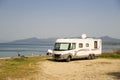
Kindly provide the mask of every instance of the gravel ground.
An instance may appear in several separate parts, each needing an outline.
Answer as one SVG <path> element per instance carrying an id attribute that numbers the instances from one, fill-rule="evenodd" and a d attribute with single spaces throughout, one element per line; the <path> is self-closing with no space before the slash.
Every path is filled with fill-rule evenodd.
<path id="1" fill-rule="evenodd" d="M 41 63 L 39 67 L 43 70 L 41 72 L 40 70 L 40 74 L 38 73 L 36 76 L 36 80 L 120 80 L 120 59 L 96 59 L 92 60 L 76 60 L 69 62 L 57 62 L 50 60 L 46 61 L 42 63 L 42 67 L 41 65 Z"/>

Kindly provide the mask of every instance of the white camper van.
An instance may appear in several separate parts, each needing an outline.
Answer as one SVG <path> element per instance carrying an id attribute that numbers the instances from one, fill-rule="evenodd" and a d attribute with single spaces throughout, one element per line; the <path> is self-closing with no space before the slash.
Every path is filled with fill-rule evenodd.
<path id="1" fill-rule="evenodd" d="M 54 46 L 53 54 L 53 58 L 56 60 L 61 60 L 65 59 L 66 61 L 70 61 L 71 59 L 80 58 L 84 58 L 93 59 L 97 56 L 101 54 L 102 50 L 101 51 L 102 47 L 102 43 L 101 39 L 97 39 L 89 38 L 86 37 L 86 34 L 84 34 L 83 33 L 82 38 L 73 38 L 67 39 L 69 38 L 63 39 L 57 39 Z"/>

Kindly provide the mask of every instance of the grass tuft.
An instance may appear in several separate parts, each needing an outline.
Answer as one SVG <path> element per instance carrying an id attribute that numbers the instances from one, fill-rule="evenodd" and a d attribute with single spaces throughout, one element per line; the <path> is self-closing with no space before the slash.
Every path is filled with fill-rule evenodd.
<path id="1" fill-rule="evenodd" d="M 37 62 L 41 62 L 47 60 L 45 59 L 49 57 L 40 56 L 32 57 L 28 57 L 20 56 L 22 57 L 8 59 L 4 59 L 0 60 L 0 80 L 7 80 L 9 78 L 22 78 L 28 76 L 32 74 L 37 73 Z"/>
<path id="2" fill-rule="evenodd" d="M 102 53 L 103 54 L 98 57 L 102 58 L 109 58 L 116 59 L 120 59 L 120 50 L 116 50 L 112 52 L 108 52 Z"/>

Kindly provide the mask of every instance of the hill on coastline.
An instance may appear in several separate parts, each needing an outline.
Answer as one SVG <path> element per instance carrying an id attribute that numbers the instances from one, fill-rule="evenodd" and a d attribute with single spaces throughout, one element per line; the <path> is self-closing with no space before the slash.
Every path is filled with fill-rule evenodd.
<path id="1" fill-rule="evenodd" d="M 12 41 L 13 42 L 3 43 L 4 44 L 38 44 L 43 45 L 41 44 L 48 45 L 52 45 L 56 39 L 55 38 L 41 39 L 34 37 L 32 38 L 30 38 L 18 40 Z"/>
<path id="2" fill-rule="evenodd" d="M 116 45 L 120 45 L 120 39 L 118 39 L 112 38 L 108 36 L 104 36 L 99 38 L 102 39 L 103 44 L 107 44 Z"/>

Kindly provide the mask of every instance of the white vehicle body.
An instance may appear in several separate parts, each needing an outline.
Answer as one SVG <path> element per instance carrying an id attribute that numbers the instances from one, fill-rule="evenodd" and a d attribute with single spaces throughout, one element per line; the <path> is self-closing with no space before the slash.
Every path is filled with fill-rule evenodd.
<path id="1" fill-rule="evenodd" d="M 68 61 L 72 60 L 70 59 L 81 58 L 85 58 L 94 59 L 96 55 L 97 56 L 100 55 L 102 52 L 102 40 L 100 39 L 87 38 L 84 36 L 81 37 L 83 38 L 78 38 L 74 39 L 76 38 L 66 39 L 58 39 L 56 40 L 53 52 L 53 58 L 56 60 L 60 60 L 64 59 Z"/>

